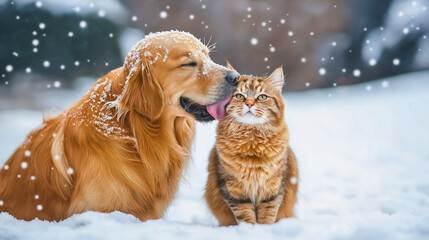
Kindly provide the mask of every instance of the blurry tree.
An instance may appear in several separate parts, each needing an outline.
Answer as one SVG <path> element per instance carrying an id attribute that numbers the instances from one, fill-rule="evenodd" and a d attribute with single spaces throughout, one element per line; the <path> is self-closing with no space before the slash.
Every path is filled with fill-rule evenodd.
<path id="1" fill-rule="evenodd" d="M 426 69 L 429 69 L 429 63 L 418 64 L 415 60 L 422 48 L 419 43 L 425 35 L 429 33 L 429 16 L 425 11 L 424 1 L 382 0 L 375 1 L 369 0 L 350 0 L 351 20 L 347 27 L 346 34 L 346 40 L 342 42 L 338 48 L 331 49 L 328 53 L 336 59 L 336 61 L 329 61 L 324 65 L 327 70 L 327 79 L 330 79 L 329 83 L 336 82 L 340 79 L 339 84 L 352 84 L 381 78 L 408 72 Z M 355 77 L 354 70 L 359 70 L 361 75 Z M 417 2 L 422 3 L 417 6 Z"/>
<path id="2" fill-rule="evenodd" d="M 41 2 L 60 5 L 65 4 L 81 7 L 82 12 L 69 10 L 59 14 L 35 5 L 36 1 L 20 0 L 0 0 L 0 83 L 10 80 L 14 74 L 24 72 L 26 68 L 31 68 L 32 73 L 58 78 L 73 79 L 81 75 L 98 76 L 122 65 L 124 56 L 133 44 L 143 37 L 141 30 L 147 33 L 175 29 L 190 32 L 207 43 L 216 43 L 216 50 L 211 56 L 217 62 L 224 65 L 226 57 L 238 71 L 245 74 L 262 75 L 267 74 L 282 64 L 286 74 L 286 91 L 297 91 L 313 88 L 359 83 L 391 75 L 429 68 L 429 44 L 427 38 L 429 31 L 429 0 L 233 0 L 146 0 L 100 0 L 84 1 L 46 0 Z M 123 8 L 123 3 L 129 10 L 123 10 L 126 20 L 103 13 L 110 4 L 110 9 Z M 80 21 L 86 21 L 86 27 L 80 27 Z M 84 14 L 83 9 L 93 9 Z M 45 28 L 40 27 L 41 22 L 45 24 Z M 49 62 L 48 67 L 43 64 Z"/>
<path id="3" fill-rule="evenodd" d="M 33 2 L 18 8 L 13 4 L 6 4 L 0 7 L 0 68 L 4 74 L 4 80 L 10 80 L 14 73 L 28 71 L 48 77 L 71 80 L 81 75 L 98 77 L 114 67 L 122 65 L 122 59 L 118 39 L 120 27 L 109 19 L 100 17 L 95 14 L 84 15 L 69 11 L 63 14 L 54 14 L 43 8 L 37 8 Z M 4 72 L 8 65 L 14 67 L 12 72 Z M 68 82 L 63 82 L 65 86 Z"/>

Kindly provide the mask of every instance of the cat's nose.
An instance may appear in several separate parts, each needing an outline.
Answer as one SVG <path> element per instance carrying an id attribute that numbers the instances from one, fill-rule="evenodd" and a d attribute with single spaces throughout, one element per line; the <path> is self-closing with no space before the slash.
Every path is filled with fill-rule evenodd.
<path id="1" fill-rule="evenodd" d="M 246 101 L 246 105 L 250 108 L 249 109 L 254 105 L 254 102 L 252 101 Z"/>
<path id="2" fill-rule="evenodd" d="M 239 77 L 240 77 L 240 74 L 238 72 L 234 71 L 230 72 L 229 72 L 225 75 L 225 79 L 230 83 L 234 85 L 237 85 Z"/>

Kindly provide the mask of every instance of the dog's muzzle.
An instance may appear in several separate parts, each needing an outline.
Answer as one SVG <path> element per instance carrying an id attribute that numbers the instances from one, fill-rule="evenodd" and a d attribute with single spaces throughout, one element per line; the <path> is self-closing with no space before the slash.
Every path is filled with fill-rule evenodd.
<path id="1" fill-rule="evenodd" d="M 206 106 L 198 104 L 199 103 L 194 102 L 188 98 L 184 97 L 180 97 L 180 106 L 187 112 L 195 116 L 196 120 L 205 122 L 215 120 L 215 118 L 209 114 L 209 113 L 206 108 Z"/>

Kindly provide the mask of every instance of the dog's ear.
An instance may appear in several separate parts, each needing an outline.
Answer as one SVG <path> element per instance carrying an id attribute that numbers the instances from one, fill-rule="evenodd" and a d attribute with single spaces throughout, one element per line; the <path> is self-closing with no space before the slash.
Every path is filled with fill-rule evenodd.
<path id="1" fill-rule="evenodd" d="M 236 71 L 229 62 L 227 58 L 226 60 L 227 64 L 227 68 L 231 70 Z"/>
<path id="2" fill-rule="evenodd" d="M 267 79 L 271 82 L 275 89 L 279 90 L 281 91 L 283 87 L 284 81 L 284 79 L 283 66 L 280 66 L 280 67 L 274 70 L 274 71 Z"/>
<path id="3" fill-rule="evenodd" d="M 144 59 L 132 63 L 132 67 L 127 60 L 124 67 L 124 71 L 126 78 L 126 84 L 125 89 L 119 103 L 128 110 L 130 111 L 134 110 L 147 117 L 152 120 L 155 120 L 159 118 L 164 108 L 164 94 L 162 88 L 153 76 L 153 67 Z"/>

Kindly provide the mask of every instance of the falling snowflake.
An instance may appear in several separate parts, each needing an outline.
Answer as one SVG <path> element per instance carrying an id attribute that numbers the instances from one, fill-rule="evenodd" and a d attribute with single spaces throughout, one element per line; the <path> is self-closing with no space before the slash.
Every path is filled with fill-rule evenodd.
<path id="1" fill-rule="evenodd" d="M 21 168 L 26 169 L 28 167 L 28 163 L 24 161 L 22 162 L 21 163 Z"/>
<path id="2" fill-rule="evenodd" d="M 43 64 L 44 67 L 46 68 L 50 66 L 50 62 L 48 61 L 44 61 Z"/>
<path id="3" fill-rule="evenodd" d="M 26 73 L 31 73 L 31 68 L 29 67 L 28 66 L 25 70 Z"/>
<path id="4" fill-rule="evenodd" d="M 319 69 L 319 74 L 323 76 L 324 75 L 326 74 L 326 69 L 322 68 Z"/>
<path id="5" fill-rule="evenodd" d="M 162 19 L 168 18 L 167 17 L 168 15 L 166 11 L 161 11 L 160 14 L 159 14 Z"/>
<path id="6" fill-rule="evenodd" d="M 275 50 L 275 47 L 270 47 L 270 52 L 275 52 L 276 48 Z"/>
<path id="7" fill-rule="evenodd" d="M 13 71 L 13 66 L 11 65 L 7 65 L 5 69 L 6 69 L 7 72 L 9 72 Z"/>
<path id="8" fill-rule="evenodd" d="M 409 33 L 409 29 L 407 28 L 405 28 L 402 30 L 403 34 L 408 34 Z"/>
<path id="9" fill-rule="evenodd" d="M 367 91 L 371 91 L 372 90 L 372 86 L 371 85 L 367 85 L 366 88 Z"/>
<path id="10" fill-rule="evenodd" d="M 190 20 L 192 20 L 196 17 L 192 14 L 190 14 L 189 17 Z"/>
<path id="11" fill-rule="evenodd" d="M 381 85 L 383 88 L 387 88 L 389 86 L 389 82 L 385 80 L 383 81 L 382 81 Z"/>
<path id="12" fill-rule="evenodd" d="M 59 81 L 55 81 L 54 83 L 54 87 L 57 88 L 58 88 L 62 85 L 61 84 Z"/>
<path id="13" fill-rule="evenodd" d="M 370 59 L 369 61 L 369 65 L 372 66 L 376 65 L 376 63 L 377 63 L 375 59 Z"/>
<path id="14" fill-rule="evenodd" d="M 79 61 L 75 61 L 74 64 L 75 66 L 79 66 L 80 64 L 80 62 Z"/>
<path id="15" fill-rule="evenodd" d="M 400 60 L 398 59 L 394 59 L 393 62 L 394 65 L 396 66 L 400 64 Z"/>
<path id="16" fill-rule="evenodd" d="M 36 207 L 37 210 L 39 211 L 43 210 L 43 206 L 40 204 L 39 203 Z"/>
<path id="17" fill-rule="evenodd" d="M 355 77 L 359 77 L 361 75 L 361 71 L 359 69 L 355 69 L 353 72 L 353 74 Z"/>
<path id="18" fill-rule="evenodd" d="M 258 39 L 256 38 L 251 38 L 250 42 L 252 46 L 253 45 L 257 45 L 258 43 Z"/>
<path id="19" fill-rule="evenodd" d="M 281 19 L 280 22 L 281 24 L 285 24 L 286 20 L 285 19 Z"/>
<path id="20" fill-rule="evenodd" d="M 72 175 L 74 173 L 74 169 L 72 168 L 68 168 L 67 170 L 67 174 Z"/>
<path id="21" fill-rule="evenodd" d="M 103 10 L 99 10 L 98 13 L 99 18 L 100 17 L 104 17 L 105 15 L 105 11 Z"/>
<path id="22" fill-rule="evenodd" d="M 44 23 L 40 23 L 39 26 L 40 29 L 45 29 L 46 25 Z"/>
<path id="23" fill-rule="evenodd" d="M 288 36 L 291 37 L 295 34 L 294 33 L 293 31 L 288 31 Z"/>
<path id="24" fill-rule="evenodd" d="M 41 1 L 38 1 L 35 3 L 36 7 L 41 8 L 43 5 Z"/>
<path id="25" fill-rule="evenodd" d="M 26 157 L 32 156 L 31 155 L 31 151 L 27 150 L 25 150 L 24 155 Z"/>
<path id="26" fill-rule="evenodd" d="M 304 63 L 306 62 L 306 58 L 301 58 L 301 62 Z"/>
<path id="27" fill-rule="evenodd" d="M 35 176 L 31 176 L 30 179 L 30 180 L 34 181 L 36 179 Z"/>
<path id="28" fill-rule="evenodd" d="M 4 204 L 3 200 L 0 200 L 0 206 L 3 206 Z"/>
<path id="29" fill-rule="evenodd" d="M 295 184 L 293 185 L 297 184 L 297 178 L 295 177 L 291 177 L 290 180 L 291 184 Z"/>
<path id="30" fill-rule="evenodd" d="M 74 33 L 72 32 L 68 32 L 68 36 L 71 37 L 75 36 L 74 35 Z"/>
<path id="31" fill-rule="evenodd" d="M 79 24 L 80 28 L 86 28 L 87 26 L 87 25 L 86 21 L 81 21 Z"/>
<path id="32" fill-rule="evenodd" d="M 33 39 L 32 42 L 33 47 L 34 46 L 38 46 L 39 44 L 39 40 L 37 39 Z"/>
<path id="33" fill-rule="evenodd" d="M 39 199 L 39 195 L 36 194 L 34 197 L 35 199 Z"/>
<path id="34" fill-rule="evenodd" d="M 132 16 L 132 21 L 137 21 L 138 19 L 138 17 L 136 16 Z"/>

